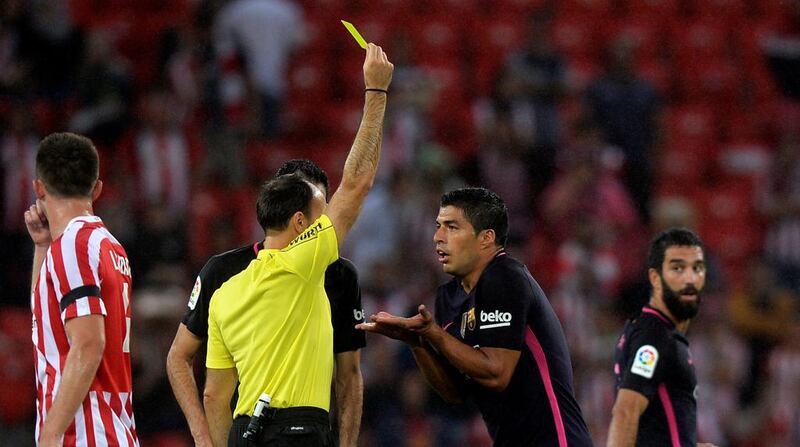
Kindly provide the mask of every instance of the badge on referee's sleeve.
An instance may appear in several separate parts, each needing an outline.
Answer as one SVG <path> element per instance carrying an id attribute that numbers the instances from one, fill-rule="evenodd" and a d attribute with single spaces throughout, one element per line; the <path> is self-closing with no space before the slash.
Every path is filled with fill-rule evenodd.
<path id="1" fill-rule="evenodd" d="M 658 360 L 659 354 L 656 348 L 650 345 L 644 345 L 637 350 L 632 363 L 631 372 L 649 379 L 653 377 Z"/>
<path id="2" fill-rule="evenodd" d="M 195 284 L 192 290 L 188 304 L 189 309 L 194 310 L 201 290 L 201 280 L 199 275 L 196 280 Z"/>

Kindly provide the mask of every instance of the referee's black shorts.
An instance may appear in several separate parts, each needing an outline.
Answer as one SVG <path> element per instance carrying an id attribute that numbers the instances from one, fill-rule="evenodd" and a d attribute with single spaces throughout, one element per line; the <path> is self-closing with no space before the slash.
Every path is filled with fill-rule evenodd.
<path id="1" fill-rule="evenodd" d="M 334 438 L 331 430 L 328 412 L 322 409 L 313 407 L 294 407 L 283 409 L 277 409 L 268 417 L 264 417 L 261 431 L 254 441 L 246 440 L 243 437 L 251 418 L 247 416 L 237 417 L 233 422 L 229 435 L 228 447 L 257 447 L 261 446 L 278 447 L 334 447 Z"/>

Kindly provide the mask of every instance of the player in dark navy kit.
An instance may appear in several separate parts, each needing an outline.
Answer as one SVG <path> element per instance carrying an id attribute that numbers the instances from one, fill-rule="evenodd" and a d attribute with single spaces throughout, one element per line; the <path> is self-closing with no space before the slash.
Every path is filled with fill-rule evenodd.
<path id="1" fill-rule="evenodd" d="M 572 366 L 565 338 L 560 324 L 544 293 L 523 264 L 507 254 L 504 248 L 508 230 L 508 219 L 505 204 L 497 195 L 483 188 L 465 188 L 446 193 L 442 198 L 434 240 L 439 259 L 444 271 L 454 276 L 453 280 L 438 289 L 434 319 L 425 306 L 419 306 L 419 313 L 411 318 L 397 317 L 384 312 L 371 316 L 371 322 L 359 325 L 364 330 L 378 333 L 409 343 L 420 368 L 433 388 L 448 402 L 457 403 L 468 397 L 474 399 L 483 416 L 495 446 L 591 446 L 592 442 L 573 392 Z"/>
<path id="2" fill-rule="evenodd" d="M 167 370 L 174 393 L 186 416 L 197 446 L 211 445 L 208 433 L 208 426 L 199 397 L 192 370 L 193 358 L 207 338 L 209 307 L 212 295 L 226 281 L 244 270 L 263 248 L 263 241 L 213 256 L 200 271 L 189 300 L 188 309 L 183 318 L 168 356 Z M 360 349 L 366 345 L 364 333 L 355 329 L 354 325 L 364 320 L 356 268 L 351 261 L 341 257 L 326 269 L 325 289 L 331 304 L 331 314 L 334 338 L 333 343 L 335 358 L 335 394 L 339 425 L 339 440 L 341 446 L 356 445 L 360 424 L 363 395 L 363 381 L 360 368 Z M 328 190 L 327 174 L 310 160 L 290 160 L 279 169 L 276 176 L 298 173 L 316 186 L 326 195 Z"/>
<path id="3" fill-rule="evenodd" d="M 614 371 L 616 378 L 617 396 L 613 411 L 608 440 L 608 447 L 643 446 L 693 447 L 696 443 L 696 391 L 697 381 L 688 341 L 685 336 L 690 320 L 697 314 L 706 273 L 702 242 L 693 232 L 683 229 L 670 229 L 658 235 L 651 244 L 648 256 L 648 274 L 652 289 L 650 301 L 638 316 L 626 323 L 623 333 L 616 346 Z"/>

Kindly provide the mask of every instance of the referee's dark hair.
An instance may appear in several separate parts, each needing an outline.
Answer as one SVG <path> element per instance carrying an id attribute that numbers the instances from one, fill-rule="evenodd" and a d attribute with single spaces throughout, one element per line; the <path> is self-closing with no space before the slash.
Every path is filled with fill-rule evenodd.
<path id="1" fill-rule="evenodd" d="M 704 248 L 703 244 L 699 237 L 693 232 L 685 228 L 670 228 L 658 234 L 651 242 L 648 254 L 648 267 L 661 272 L 666 250 L 671 247 L 678 246 Z"/>
<path id="2" fill-rule="evenodd" d="M 308 181 L 316 185 L 324 185 L 326 198 L 329 194 L 329 180 L 326 172 L 313 161 L 305 159 L 293 159 L 284 163 L 278 170 L 275 175 L 275 177 L 291 174 L 298 173 Z"/>
<path id="3" fill-rule="evenodd" d="M 508 217 L 507 208 L 503 200 L 495 193 L 485 188 L 479 187 L 468 187 L 451 191 L 442 195 L 440 207 L 453 206 L 462 210 L 465 216 L 475 230 L 476 234 L 486 229 L 494 230 L 496 237 L 495 241 L 497 246 L 506 246 L 508 231 Z"/>
<path id="4" fill-rule="evenodd" d="M 50 193 L 67 198 L 91 197 L 99 175 L 99 154 L 90 139 L 73 133 L 52 133 L 40 142 L 36 157 L 36 175 L 45 185 Z"/>
<path id="5" fill-rule="evenodd" d="M 288 226 L 290 218 L 298 211 L 303 212 L 306 216 L 310 216 L 310 210 L 313 193 L 312 186 L 298 174 L 290 174 L 277 177 L 267 181 L 262 186 L 256 204 L 257 217 L 260 225 L 265 231 L 269 230 L 282 231 Z"/>

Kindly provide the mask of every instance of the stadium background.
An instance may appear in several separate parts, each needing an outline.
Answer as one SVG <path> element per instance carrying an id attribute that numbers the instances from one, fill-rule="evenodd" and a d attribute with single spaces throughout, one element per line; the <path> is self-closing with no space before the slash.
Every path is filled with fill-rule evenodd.
<path id="1" fill-rule="evenodd" d="M 302 0 L 264 13 L 263 40 L 226 42 L 222 14 L 247 3 L 278 0 L 48 0 L 5 0 L 0 6 L 0 135 L 3 187 L 0 279 L 0 437 L 6 445 L 30 445 L 34 413 L 28 290 L 31 250 L 21 214 L 32 200 L 30 184 L 37 141 L 54 130 L 74 130 L 91 136 L 101 152 L 104 193 L 95 210 L 129 251 L 135 276 L 133 343 L 136 420 L 143 446 L 191 445 L 183 418 L 168 386 L 164 361 L 196 273 L 209 255 L 259 239 L 253 204 L 258 184 L 288 158 L 307 157 L 326 167 L 335 186 L 362 108 L 362 53 L 338 22 L 351 20 L 368 40 L 382 45 L 397 68 L 390 93 L 381 174 L 344 251 L 359 266 L 367 315 L 379 308 L 404 313 L 420 302 L 431 303 L 436 284 L 444 280 L 434 259 L 430 240 L 440 192 L 462 184 L 484 184 L 503 195 L 511 212 L 511 253 L 526 261 L 547 292 L 566 330 L 574 363 L 576 393 L 596 443 L 603 446 L 613 401 L 612 352 L 625 316 L 646 301 L 644 254 L 649 237 L 658 229 L 678 223 L 696 229 L 707 243 L 711 269 L 702 311 L 689 332 L 699 380 L 699 438 L 725 446 L 800 446 L 800 361 L 798 311 L 800 280 L 800 113 L 796 69 L 800 43 L 800 2 L 787 0 L 435 0 Z M 489 445 L 482 422 L 472 409 L 447 407 L 427 388 L 406 348 L 372 336 L 361 356 L 366 388 L 360 445 L 424 446 Z M 279 61 L 283 42 L 295 41 L 283 79 L 281 109 L 272 110 L 251 63 L 265 44 Z M 281 11 L 296 8 L 301 19 Z"/>

